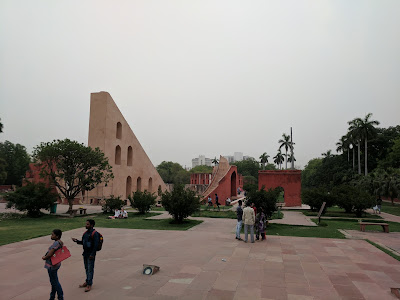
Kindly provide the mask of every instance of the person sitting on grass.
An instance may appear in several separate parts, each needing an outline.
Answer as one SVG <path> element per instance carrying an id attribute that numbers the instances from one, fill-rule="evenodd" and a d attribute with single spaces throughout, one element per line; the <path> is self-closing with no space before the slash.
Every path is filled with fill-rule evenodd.
<path id="1" fill-rule="evenodd" d="M 126 219 L 128 218 L 128 214 L 127 211 L 122 208 L 121 207 L 121 211 L 119 217 L 119 218 Z"/>
<path id="2" fill-rule="evenodd" d="M 119 209 L 116 209 L 115 212 L 114 216 L 109 216 L 108 219 L 115 219 L 119 218 L 121 213 Z"/>

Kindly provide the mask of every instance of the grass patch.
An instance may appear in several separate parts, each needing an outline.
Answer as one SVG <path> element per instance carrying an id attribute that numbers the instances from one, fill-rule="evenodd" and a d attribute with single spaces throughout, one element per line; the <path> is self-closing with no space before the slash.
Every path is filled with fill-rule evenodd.
<path id="1" fill-rule="evenodd" d="M 399 261 L 400 261 L 400 256 L 398 255 L 397 255 L 391 251 L 390 251 L 387 249 L 373 242 L 368 239 L 366 239 L 366 241 L 380 250 L 384 252 L 395 259 Z"/>
<path id="2" fill-rule="evenodd" d="M 335 207 L 328 207 L 325 213 L 322 217 L 328 217 L 347 218 L 357 218 L 355 214 L 356 213 L 346 213 L 344 209 L 335 206 Z M 382 219 L 379 215 L 375 215 L 367 213 L 364 213 L 362 217 L 364 219 Z M 317 216 L 318 212 L 307 210 L 300 210 L 304 215 L 309 216 Z"/>
<path id="3" fill-rule="evenodd" d="M 29 218 L 23 215 L 19 218 L 7 219 L 1 219 L 0 224 L 0 245 L 2 245 L 43 236 L 50 235 L 52 230 L 56 228 L 66 231 L 78 228 L 84 229 L 86 219 L 91 218 L 97 222 L 95 227 L 112 228 L 145 229 L 162 230 L 186 230 L 203 222 L 198 220 L 187 220 L 181 224 L 171 224 L 172 219 L 149 220 L 144 219 L 159 214 L 155 213 L 149 213 L 142 215 L 135 213 L 130 213 L 128 219 L 120 219 L 116 220 L 106 219 L 106 215 L 102 214 L 70 218 L 66 218 L 50 215 L 46 215 L 40 218 Z"/>
<path id="4" fill-rule="evenodd" d="M 400 216 L 400 204 L 396 203 L 395 202 L 393 206 L 390 202 L 384 202 L 383 200 L 382 204 L 381 211 L 387 213 L 392 214 L 398 216 Z"/>

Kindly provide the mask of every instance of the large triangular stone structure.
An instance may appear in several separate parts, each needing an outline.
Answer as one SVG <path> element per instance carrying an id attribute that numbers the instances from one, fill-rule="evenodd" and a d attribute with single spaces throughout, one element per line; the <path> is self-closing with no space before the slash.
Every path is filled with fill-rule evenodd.
<path id="1" fill-rule="evenodd" d="M 104 184 L 100 185 L 93 190 L 89 192 L 88 196 L 91 200 L 95 199 L 94 203 L 111 195 L 118 196 L 124 199 L 133 192 L 138 190 L 142 191 L 146 190 L 156 193 L 160 189 L 164 192 L 167 188 L 165 184 L 144 150 L 114 101 L 108 92 L 91 93 L 90 114 L 88 145 L 93 148 L 99 147 L 105 154 L 108 158 L 115 178 L 105 186 Z"/>

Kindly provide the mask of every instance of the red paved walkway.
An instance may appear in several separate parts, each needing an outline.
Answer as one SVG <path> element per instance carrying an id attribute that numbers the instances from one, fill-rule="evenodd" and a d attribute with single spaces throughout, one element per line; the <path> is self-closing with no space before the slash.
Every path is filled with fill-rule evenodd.
<path id="1" fill-rule="evenodd" d="M 325 299 L 394 299 L 389 292 L 389 287 L 400 286 L 400 263 L 364 241 L 268 236 L 267 242 L 246 243 L 236 241 L 232 232 L 236 220 L 218 219 L 207 219 L 207 221 L 192 230 L 183 232 L 173 231 L 114 229 L 98 229 L 105 237 L 104 249 L 97 256 L 93 290 L 89 293 L 85 293 L 76 286 L 85 279 L 80 247 L 71 242 L 70 237 L 79 237 L 84 229 L 77 229 L 64 233 L 63 237 L 73 256 L 64 262 L 59 272 L 59 276 L 67 299 Z M 50 243 L 48 236 L 0 247 L 0 299 L 47 299 L 50 289 L 47 274 L 41 259 Z M 153 276 L 146 276 L 141 274 L 143 263 L 159 265 L 162 269 Z"/>

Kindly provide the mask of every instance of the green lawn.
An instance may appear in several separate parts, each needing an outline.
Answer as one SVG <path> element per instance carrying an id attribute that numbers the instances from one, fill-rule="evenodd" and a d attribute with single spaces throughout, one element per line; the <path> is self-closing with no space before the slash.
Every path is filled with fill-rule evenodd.
<path id="1" fill-rule="evenodd" d="M 394 207 L 390 202 L 382 202 L 382 204 L 381 211 L 387 213 L 392 214 L 398 216 L 400 216 L 400 204 L 396 203 L 395 203 Z"/>
<path id="2" fill-rule="evenodd" d="M 71 218 L 65 218 L 49 215 L 42 216 L 41 218 L 29 218 L 24 216 L 11 219 L 4 218 L 4 214 L 0 214 L 0 245 L 7 244 L 42 236 L 50 235 L 52 230 L 56 228 L 66 231 L 78 228 L 84 228 L 87 217 L 96 220 L 96 227 L 111 228 L 147 229 L 162 230 L 186 230 L 203 222 L 198 220 L 188 220 L 181 224 L 171 224 L 171 219 L 151 220 L 144 219 L 158 214 L 156 213 L 149 213 L 144 215 L 140 215 L 135 213 L 130 213 L 128 219 L 120 219 L 116 220 L 106 219 L 106 215 L 101 214 Z"/>
<path id="3" fill-rule="evenodd" d="M 353 213 L 346 213 L 344 209 L 337 207 L 328 207 L 324 215 L 321 216 L 324 217 L 329 217 L 348 218 L 357 218 L 355 214 Z M 371 214 L 367 213 L 364 213 L 362 217 L 364 220 L 364 218 L 369 219 L 380 219 L 382 218 L 378 215 Z M 319 212 L 316 212 L 308 210 L 301 210 L 302 213 L 307 216 L 317 216 Z"/>
<path id="4" fill-rule="evenodd" d="M 360 226 L 357 220 L 341 219 L 326 219 L 322 221 L 327 225 L 325 226 L 299 226 L 279 224 L 269 224 L 267 228 L 267 235 L 295 236 L 304 237 L 334 238 L 344 238 L 344 235 L 338 231 L 338 229 L 353 230 L 360 230 Z M 400 232 L 400 223 L 390 222 L 384 222 L 389 224 L 390 232 Z M 370 226 L 366 227 L 366 231 L 380 231 L 383 235 L 382 227 L 378 225 L 376 226 Z M 318 219 L 311 219 L 317 223 Z M 373 222 L 379 222 L 378 220 Z"/>

